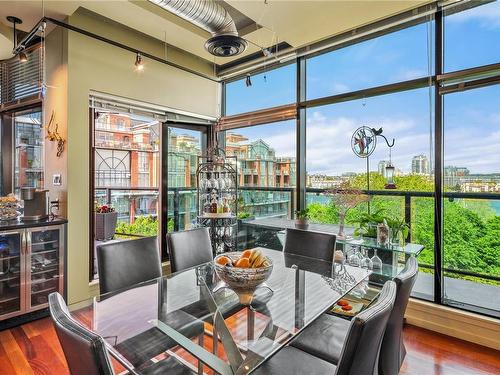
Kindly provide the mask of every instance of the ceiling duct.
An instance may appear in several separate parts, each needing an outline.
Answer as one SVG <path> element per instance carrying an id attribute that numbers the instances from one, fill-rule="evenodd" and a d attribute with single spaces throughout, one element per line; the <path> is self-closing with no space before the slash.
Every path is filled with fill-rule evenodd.
<path id="1" fill-rule="evenodd" d="M 206 50 L 213 55 L 220 57 L 226 57 L 238 55 L 244 51 L 247 46 L 247 42 L 242 38 L 239 35 L 234 21 L 226 9 L 214 0 L 149 0 L 153 3 L 211 33 L 212 37 L 205 43 Z"/>

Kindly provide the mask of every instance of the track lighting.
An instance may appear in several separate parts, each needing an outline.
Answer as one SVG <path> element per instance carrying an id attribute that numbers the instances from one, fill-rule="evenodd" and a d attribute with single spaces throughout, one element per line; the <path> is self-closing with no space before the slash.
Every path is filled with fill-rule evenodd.
<path id="1" fill-rule="evenodd" d="M 18 58 L 20 62 L 24 62 L 23 63 L 28 61 L 28 59 L 27 55 L 24 51 L 20 51 L 18 54 Z"/>
<path id="2" fill-rule="evenodd" d="M 137 53 L 135 62 L 134 64 L 137 71 L 142 71 L 144 68 L 144 63 L 142 59 L 142 56 L 138 53 Z"/>
<path id="3" fill-rule="evenodd" d="M 247 74 L 246 79 L 246 83 L 245 81 L 246 87 L 248 87 L 252 86 L 251 78 L 250 74 Z"/>

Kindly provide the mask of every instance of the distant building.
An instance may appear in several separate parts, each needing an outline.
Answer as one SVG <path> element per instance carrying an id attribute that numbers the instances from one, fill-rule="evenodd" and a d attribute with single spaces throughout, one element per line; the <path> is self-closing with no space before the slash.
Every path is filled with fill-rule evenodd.
<path id="1" fill-rule="evenodd" d="M 378 173 L 384 177 L 387 177 L 386 171 L 386 167 L 390 164 L 389 161 L 384 160 L 380 160 L 378 164 Z"/>
<path id="2" fill-rule="evenodd" d="M 464 167 L 448 166 L 444 166 L 444 182 L 446 186 L 458 186 L 464 181 L 468 180 L 467 176 L 469 176 L 470 172 L 468 168 Z"/>
<path id="3" fill-rule="evenodd" d="M 348 177 L 342 176 L 343 177 L 335 176 L 330 176 L 322 174 L 308 174 L 306 183 L 307 187 L 321 189 L 328 189 L 335 188 L 341 185 L 342 182 L 348 180 Z"/>
<path id="4" fill-rule="evenodd" d="M 296 178 L 296 161 L 294 157 L 277 157 L 274 149 L 262 139 L 258 139 L 250 143 L 248 138 L 236 133 L 230 132 L 226 134 L 226 154 L 229 156 L 237 156 L 238 162 L 238 183 L 240 187 L 264 187 L 270 190 L 264 191 L 241 190 L 244 201 L 245 210 L 257 216 L 288 216 L 289 209 L 293 194 L 286 192 L 274 190 L 271 188 L 285 188 L 295 186 Z"/>
<path id="5" fill-rule="evenodd" d="M 430 166 L 429 161 L 426 155 L 422 154 L 418 155 L 417 155 L 412 158 L 412 166 L 411 170 L 413 174 L 429 175 L 430 171 Z"/>

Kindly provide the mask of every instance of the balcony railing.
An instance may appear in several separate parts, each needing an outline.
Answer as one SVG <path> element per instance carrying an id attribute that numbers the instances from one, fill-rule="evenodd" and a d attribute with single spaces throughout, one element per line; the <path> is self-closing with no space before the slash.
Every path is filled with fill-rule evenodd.
<path id="1" fill-rule="evenodd" d="M 108 187 L 96 189 L 96 200 L 105 203 L 111 204 L 118 210 L 120 221 L 134 222 L 137 217 L 150 216 L 156 219 L 158 212 L 158 203 L 159 190 L 152 188 L 134 188 Z M 293 217 L 296 188 L 239 187 L 240 195 L 244 200 L 243 206 L 253 217 L 279 216 L 291 218 Z M 196 188 L 184 188 L 171 188 L 168 193 L 169 207 L 167 215 L 174 231 L 186 229 L 196 219 Z M 429 192 L 384 190 L 380 191 L 364 191 L 363 193 L 372 196 L 372 202 L 382 199 L 400 200 L 401 209 L 400 213 L 410 228 L 407 240 L 410 241 L 415 234 L 416 220 L 419 200 L 434 199 L 434 192 Z M 459 200 L 489 200 L 500 201 L 500 194 L 492 193 L 443 192 L 444 198 L 451 202 Z M 483 279 L 489 282 L 500 283 L 500 275 L 476 272 L 445 266 L 442 270 L 447 274 L 459 277 L 470 277 Z M 136 207 L 131 214 L 130 206 L 133 200 L 137 201 L 138 199 L 151 200 L 151 205 Z M 306 192 L 308 199 L 315 196 L 323 196 L 325 189 L 308 188 Z M 421 261 L 421 268 L 433 270 L 433 265 Z M 444 219 L 446 228 L 446 214 Z"/>

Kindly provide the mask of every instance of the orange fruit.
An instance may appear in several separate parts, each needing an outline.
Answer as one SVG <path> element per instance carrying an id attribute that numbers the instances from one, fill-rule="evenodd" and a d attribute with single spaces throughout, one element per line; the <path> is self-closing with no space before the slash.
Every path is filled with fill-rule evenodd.
<path id="1" fill-rule="evenodd" d="M 340 299 L 337 303 L 337 305 L 341 306 L 345 306 L 349 305 L 348 301 L 344 299 Z"/>
<path id="2" fill-rule="evenodd" d="M 252 254 L 253 250 L 247 250 L 243 251 L 240 257 L 241 258 L 250 258 L 250 257 Z"/>
<path id="3" fill-rule="evenodd" d="M 248 268 L 250 265 L 249 259 L 247 258 L 242 257 L 236 262 L 235 266 L 241 268 Z"/>
<path id="4" fill-rule="evenodd" d="M 231 264 L 231 259 L 229 257 L 225 256 L 221 256 L 217 258 L 216 261 L 219 265 L 225 266 L 229 264 Z"/>

